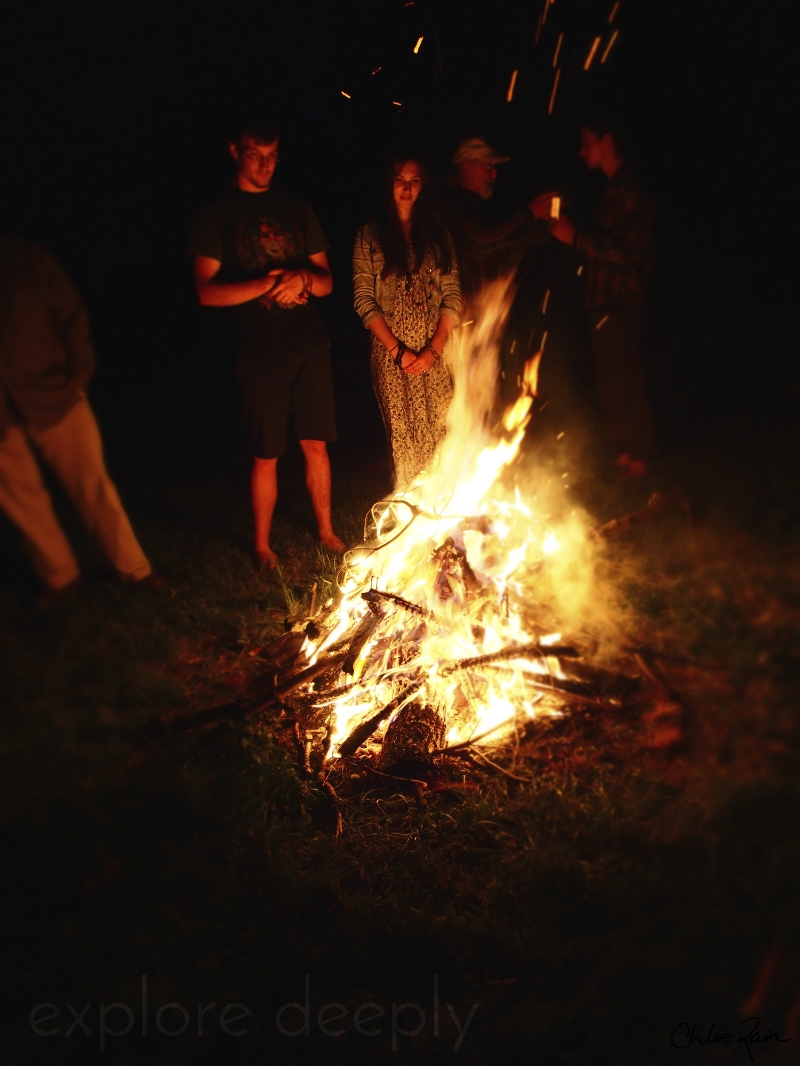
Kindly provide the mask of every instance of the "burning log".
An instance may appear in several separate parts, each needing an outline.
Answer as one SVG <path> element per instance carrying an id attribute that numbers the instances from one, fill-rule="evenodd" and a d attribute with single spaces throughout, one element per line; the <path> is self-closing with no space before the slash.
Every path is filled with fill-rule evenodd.
<path id="1" fill-rule="evenodd" d="M 421 701 L 414 700 L 399 711 L 388 727 L 382 746 L 379 764 L 381 770 L 394 773 L 407 772 L 415 775 L 432 766 L 432 755 L 443 744 L 445 737 L 445 723 L 436 711 Z"/>
<path id="2" fill-rule="evenodd" d="M 407 699 L 422 686 L 424 680 L 418 679 L 405 687 L 394 699 L 375 714 L 357 727 L 352 732 L 339 746 L 339 754 L 343 757 L 351 756 L 378 728 L 384 720 L 400 708 Z"/>

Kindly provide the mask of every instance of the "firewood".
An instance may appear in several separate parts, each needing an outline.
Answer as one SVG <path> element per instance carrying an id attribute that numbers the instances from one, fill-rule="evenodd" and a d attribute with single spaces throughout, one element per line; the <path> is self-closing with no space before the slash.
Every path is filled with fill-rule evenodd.
<path id="1" fill-rule="evenodd" d="M 383 591 L 376 589 L 370 589 L 369 591 L 362 594 L 362 598 L 369 603 L 373 602 L 377 599 L 382 599 L 390 602 L 400 607 L 409 612 L 420 616 L 427 619 L 431 617 L 431 612 L 424 608 L 407 600 L 401 596 L 387 591 Z"/>
<path id="2" fill-rule="evenodd" d="M 447 674 L 460 670 L 467 670 L 506 659 L 540 657 L 544 655 L 574 657 L 579 655 L 576 649 L 568 645 L 542 645 L 539 641 L 528 644 L 502 649 L 495 652 L 479 656 L 462 659 L 443 665 L 440 669 L 440 673 Z"/>
<path id="3" fill-rule="evenodd" d="M 339 754 L 343 757 L 351 756 L 378 728 L 383 721 L 398 709 L 405 700 L 422 686 L 424 679 L 418 679 L 407 684 L 397 696 L 379 711 L 353 730 L 350 734 L 339 746 Z"/>
<path id="4" fill-rule="evenodd" d="M 372 610 L 365 616 L 358 628 L 349 647 L 346 657 L 342 666 L 342 672 L 353 676 L 355 662 L 362 649 L 384 617 L 382 608 L 378 612 Z"/>
<path id="5" fill-rule="evenodd" d="M 281 684 L 276 686 L 274 692 L 275 697 L 279 699 L 298 688 L 310 682 L 336 665 L 342 663 L 347 655 L 347 651 L 343 650 L 320 660 L 316 663 L 297 673 Z"/>
<path id="6" fill-rule="evenodd" d="M 445 725 L 441 716 L 426 703 L 415 700 L 405 706 L 390 723 L 383 742 L 379 763 L 380 770 L 397 773 L 403 769 L 414 773 L 423 768 L 432 766 L 432 754 L 443 745 L 445 737 Z"/>
<path id="7" fill-rule="evenodd" d="M 636 525 L 658 516 L 673 507 L 687 504 L 686 497 L 680 489 L 666 495 L 659 493 L 654 493 L 645 507 L 622 518 L 612 520 L 592 530 L 591 534 L 596 538 L 604 538 L 609 539 L 620 535 L 628 531 Z"/>

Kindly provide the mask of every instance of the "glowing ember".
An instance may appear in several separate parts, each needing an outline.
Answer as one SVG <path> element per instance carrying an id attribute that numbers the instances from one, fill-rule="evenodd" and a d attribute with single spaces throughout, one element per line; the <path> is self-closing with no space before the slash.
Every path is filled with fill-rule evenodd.
<path id="1" fill-rule="evenodd" d="M 583 67 L 584 71 L 588 71 L 590 68 L 601 41 L 601 37 L 595 37 L 588 54 Z"/>
<path id="2" fill-rule="evenodd" d="M 612 48 L 618 36 L 619 30 L 614 30 L 604 51 L 601 58 L 601 64 L 605 63 Z"/>
<path id="3" fill-rule="evenodd" d="M 516 69 L 512 72 L 506 99 L 508 103 L 512 102 L 517 78 L 518 74 L 518 70 Z"/>
<path id="4" fill-rule="evenodd" d="M 429 715 L 438 730 L 437 749 L 480 739 L 494 741 L 522 720 L 563 713 L 556 695 L 563 675 L 558 655 L 575 651 L 559 647 L 560 633 L 549 633 L 551 615 L 536 615 L 536 592 L 543 566 L 553 566 L 568 542 L 576 557 L 586 538 L 573 519 L 558 536 L 510 475 L 509 466 L 517 460 L 536 392 L 541 351 L 525 364 L 521 392 L 493 431 L 489 423 L 497 376 L 497 348 L 510 303 L 507 280 L 490 289 L 484 313 L 470 332 L 459 330 L 450 357 L 455 379 L 455 394 L 449 414 L 447 436 L 428 471 L 370 510 L 366 545 L 347 554 L 341 581 L 342 600 L 311 629 L 303 648 L 309 672 L 316 670 L 322 682 L 311 704 L 327 715 L 331 732 L 328 758 L 352 753 L 362 745 L 380 743 L 404 708 Z"/>

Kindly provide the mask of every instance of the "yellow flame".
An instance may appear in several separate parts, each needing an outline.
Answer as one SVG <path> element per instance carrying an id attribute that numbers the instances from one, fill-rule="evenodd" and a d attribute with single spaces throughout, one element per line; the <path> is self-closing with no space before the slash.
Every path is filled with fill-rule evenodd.
<path id="1" fill-rule="evenodd" d="M 356 658 L 351 675 L 342 674 L 337 684 L 348 689 L 333 701 L 331 757 L 357 725 L 403 695 L 398 679 L 414 677 L 419 686 L 405 700 L 421 699 L 442 716 L 448 746 L 488 733 L 483 742 L 495 742 L 522 720 L 555 712 L 551 701 L 531 697 L 530 678 L 538 678 L 539 687 L 561 674 L 557 656 L 545 652 L 561 635 L 540 638 L 541 651 L 518 658 L 506 657 L 466 671 L 458 663 L 532 643 L 536 636 L 526 619 L 538 566 L 562 550 L 560 539 L 522 488 L 503 477 L 518 456 L 537 391 L 541 350 L 525 363 L 520 397 L 504 412 L 498 432 L 491 432 L 492 412 L 498 375 L 498 345 L 512 300 L 508 279 L 493 284 L 470 331 L 457 330 L 444 356 L 453 371 L 455 387 L 446 436 L 429 469 L 371 510 L 366 546 L 348 554 L 340 582 L 342 596 L 321 637 L 308 642 L 307 656 L 310 663 L 336 645 L 345 646 L 370 609 L 362 595 L 371 589 L 399 597 L 418 608 L 418 613 L 386 597 L 375 604 L 384 613 Z M 379 739 L 388 722 L 374 735 Z"/>

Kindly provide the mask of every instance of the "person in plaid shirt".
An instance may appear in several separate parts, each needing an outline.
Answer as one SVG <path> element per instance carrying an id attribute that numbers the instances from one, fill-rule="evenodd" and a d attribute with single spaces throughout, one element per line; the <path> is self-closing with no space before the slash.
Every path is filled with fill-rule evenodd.
<path id="1" fill-rule="evenodd" d="M 612 118 L 602 116 L 582 126 L 580 155 L 589 169 L 601 169 L 608 180 L 598 200 L 592 229 L 580 230 L 564 215 L 550 222 L 551 235 L 574 248 L 586 267 L 586 299 L 598 392 L 609 436 L 617 454 L 615 462 L 624 476 L 637 476 L 647 473 L 647 461 L 655 445 L 653 418 L 646 389 L 642 352 L 642 340 L 654 263 L 654 206 L 624 154 L 621 135 Z"/>

